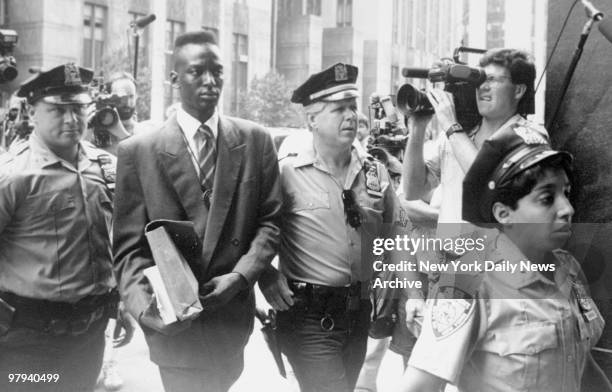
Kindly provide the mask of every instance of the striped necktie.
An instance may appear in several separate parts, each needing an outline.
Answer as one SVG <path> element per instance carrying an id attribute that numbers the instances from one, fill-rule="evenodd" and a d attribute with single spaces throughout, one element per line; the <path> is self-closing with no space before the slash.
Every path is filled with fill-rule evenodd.
<path id="1" fill-rule="evenodd" d="M 213 185 L 216 161 L 216 141 L 211 129 L 207 125 L 203 124 L 198 129 L 196 134 L 198 142 L 200 175 L 200 181 L 203 188 L 207 190 L 211 190 Z"/>

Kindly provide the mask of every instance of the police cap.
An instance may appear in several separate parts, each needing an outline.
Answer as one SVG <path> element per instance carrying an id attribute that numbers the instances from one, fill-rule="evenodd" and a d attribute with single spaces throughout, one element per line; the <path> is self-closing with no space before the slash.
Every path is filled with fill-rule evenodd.
<path id="1" fill-rule="evenodd" d="M 473 163 L 466 174 L 463 183 L 462 215 L 464 220 L 477 224 L 489 224 L 496 223 L 491 211 L 496 192 L 510 182 L 514 177 L 544 160 L 558 156 L 569 166 L 573 158 L 569 153 L 552 149 L 544 135 L 528 125 L 524 124 L 514 124 L 497 132 L 489 139 L 484 142 Z"/>
<path id="2" fill-rule="evenodd" d="M 22 83 L 17 93 L 17 96 L 27 98 L 28 103 L 32 104 L 41 99 L 45 102 L 53 104 L 88 104 L 92 102 L 92 98 L 87 87 L 93 77 L 93 71 L 88 69 L 77 66 L 73 63 L 69 63 L 55 67 L 45 72 L 41 72 L 31 77 Z"/>
<path id="3" fill-rule="evenodd" d="M 318 73 L 311 75 L 306 82 L 305 82 L 294 91 L 290 102 L 301 104 L 306 106 L 319 101 L 337 101 L 349 98 L 359 97 L 359 94 L 355 83 L 358 75 L 358 67 L 348 64 L 338 63 Z"/>

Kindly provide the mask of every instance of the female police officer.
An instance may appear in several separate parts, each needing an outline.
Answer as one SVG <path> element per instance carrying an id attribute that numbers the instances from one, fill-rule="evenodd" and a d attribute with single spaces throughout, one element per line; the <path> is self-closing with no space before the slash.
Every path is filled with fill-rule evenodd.
<path id="1" fill-rule="evenodd" d="M 484 143 L 464 181 L 463 218 L 480 226 L 495 226 L 498 230 L 486 231 L 486 249 L 479 254 L 466 255 L 460 262 L 483 266 L 483 272 L 443 275 L 428 302 L 422 333 L 415 346 L 403 379 L 402 391 L 437 391 L 447 382 L 456 384 L 461 391 L 578 391 L 591 347 L 595 345 L 603 328 L 603 319 L 587 291 L 585 279 L 578 263 L 570 254 L 559 249 L 569 237 L 573 209 L 568 200 L 570 154 L 554 151 L 540 134 L 523 125 L 515 125 L 500 131 Z"/>

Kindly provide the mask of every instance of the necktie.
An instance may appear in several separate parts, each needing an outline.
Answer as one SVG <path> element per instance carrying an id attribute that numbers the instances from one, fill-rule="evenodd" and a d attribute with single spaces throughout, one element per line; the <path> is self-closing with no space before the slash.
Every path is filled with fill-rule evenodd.
<path id="1" fill-rule="evenodd" d="M 199 138 L 199 155 L 200 177 L 200 181 L 203 188 L 210 191 L 212 189 L 215 171 L 216 157 L 216 142 L 211 129 L 203 123 L 199 128 L 196 134 Z"/>

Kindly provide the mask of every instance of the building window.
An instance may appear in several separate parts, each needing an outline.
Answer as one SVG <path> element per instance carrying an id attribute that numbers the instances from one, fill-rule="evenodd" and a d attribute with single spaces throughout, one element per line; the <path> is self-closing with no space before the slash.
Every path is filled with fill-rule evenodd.
<path id="1" fill-rule="evenodd" d="M 321 0 L 308 0 L 307 5 L 307 14 L 310 15 L 321 16 Z"/>
<path id="2" fill-rule="evenodd" d="M 396 93 L 400 86 L 401 80 L 400 81 L 400 76 L 399 67 L 395 65 L 391 65 L 391 71 L 390 90 L 391 94 L 396 94 Z"/>
<path id="3" fill-rule="evenodd" d="M 142 69 L 144 67 L 148 67 L 149 63 L 149 52 L 148 48 L 149 40 L 149 28 L 140 29 L 139 48 L 139 59 L 138 63 L 139 65 L 139 69 Z M 128 12 L 130 21 L 134 21 L 145 16 L 145 14 L 141 14 L 136 12 Z M 134 44 L 133 39 L 130 44 Z M 130 54 L 133 56 L 133 53 Z"/>
<path id="4" fill-rule="evenodd" d="M 487 32 L 486 47 L 489 48 L 503 47 L 505 40 L 505 31 L 504 27 L 505 15 L 505 0 L 487 0 Z"/>
<path id="5" fill-rule="evenodd" d="M 248 87 L 248 36 L 243 34 L 233 34 L 233 62 L 232 66 L 233 70 L 232 85 L 231 108 L 234 114 L 237 114 L 240 108 L 240 96 L 246 92 Z"/>
<path id="6" fill-rule="evenodd" d="M 397 45 L 400 41 L 399 32 L 400 31 L 399 27 L 401 15 L 399 11 L 399 0 L 393 0 L 392 26 L 392 43 Z"/>
<path id="7" fill-rule="evenodd" d="M 279 16 L 284 17 L 289 17 L 298 16 L 302 15 L 302 1 L 290 0 L 279 0 L 278 6 L 279 8 Z"/>
<path id="8" fill-rule="evenodd" d="M 83 58 L 82 64 L 86 67 L 96 69 L 100 68 L 104 49 L 106 33 L 106 8 L 101 6 L 85 3 L 84 6 L 84 16 L 83 21 L 84 25 Z"/>
<path id="9" fill-rule="evenodd" d="M 415 20 L 414 15 L 416 11 L 415 8 L 414 0 L 406 0 L 405 4 L 407 12 L 405 13 L 406 19 L 404 24 L 406 31 L 406 41 L 408 46 L 414 47 L 413 39 L 416 26 L 414 22 Z"/>
<path id="10" fill-rule="evenodd" d="M 337 0 L 337 27 L 348 27 L 352 26 L 352 0 Z"/>
<path id="11" fill-rule="evenodd" d="M 8 15 L 8 0 L 0 0 L 0 26 L 6 26 L 10 24 L 9 18 Z"/>
<path id="12" fill-rule="evenodd" d="M 166 35 L 165 66 L 165 74 L 168 78 L 172 69 L 173 71 L 174 66 L 172 57 L 175 38 L 185 31 L 185 24 L 182 22 L 167 20 L 166 23 Z M 167 80 L 165 84 L 165 95 L 164 100 L 166 108 L 179 100 L 178 91 L 173 88 L 171 81 Z"/>

